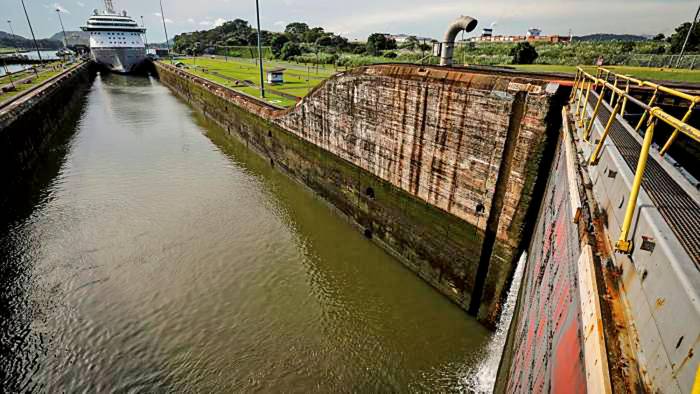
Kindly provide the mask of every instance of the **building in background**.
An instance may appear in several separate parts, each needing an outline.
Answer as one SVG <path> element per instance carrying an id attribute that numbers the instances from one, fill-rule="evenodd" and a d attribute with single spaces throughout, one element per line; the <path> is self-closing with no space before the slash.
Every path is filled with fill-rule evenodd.
<path id="1" fill-rule="evenodd" d="M 571 41 L 571 36 L 553 35 L 542 35 L 541 29 L 535 28 L 531 28 L 527 30 L 526 35 L 493 35 L 493 28 L 484 28 L 481 36 L 468 38 L 470 42 L 521 42 L 525 41 L 532 42 L 545 42 L 558 43 L 562 42 L 565 43 Z"/>
<path id="2" fill-rule="evenodd" d="M 531 28 L 527 30 L 527 34 L 525 35 L 529 38 L 532 37 L 536 38 L 541 36 L 541 30 L 537 28 Z"/>

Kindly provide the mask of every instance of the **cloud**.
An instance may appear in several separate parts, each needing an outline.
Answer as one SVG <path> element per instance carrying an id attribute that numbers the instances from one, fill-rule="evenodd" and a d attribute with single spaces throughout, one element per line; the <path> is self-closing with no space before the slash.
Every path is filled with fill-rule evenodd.
<path id="1" fill-rule="evenodd" d="M 82 1 L 77 1 L 76 4 L 80 7 L 85 7 L 85 3 L 81 2 Z"/>
<path id="2" fill-rule="evenodd" d="M 153 14 L 153 15 L 158 17 L 162 17 L 162 14 L 160 12 L 156 12 L 154 13 Z"/>
<path id="3" fill-rule="evenodd" d="M 194 19 L 193 18 L 189 18 L 188 17 L 187 22 L 192 24 L 196 23 Z"/>
<path id="4" fill-rule="evenodd" d="M 206 19 L 199 22 L 199 25 L 204 26 L 206 26 L 217 27 L 222 25 L 227 21 L 223 18 L 216 18 L 213 22 L 210 20 Z"/>
<path id="5" fill-rule="evenodd" d="M 58 10 L 63 13 L 68 14 L 70 14 L 70 11 L 63 7 L 61 4 L 57 3 L 53 3 L 52 5 L 54 9 Z"/>
<path id="6" fill-rule="evenodd" d="M 280 20 L 281 21 L 277 21 L 273 23 L 274 26 L 283 27 L 285 27 L 287 24 L 287 22 Z"/>
<path id="7" fill-rule="evenodd" d="M 173 24 L 174 22 L 174 21 L 168 18 L 165 18 L 165 23 L 168 24 Z"/>

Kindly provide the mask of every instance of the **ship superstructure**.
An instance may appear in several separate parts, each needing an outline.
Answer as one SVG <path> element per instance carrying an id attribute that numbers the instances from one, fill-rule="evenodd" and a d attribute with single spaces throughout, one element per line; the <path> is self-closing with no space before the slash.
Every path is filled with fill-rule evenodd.
<path id="1" fill-rule="evenodd" d="M 142 35 L 147 31 L 144 27 L 138 25 L 135 20 L 124 11 L 120 13 L 116 12 L 112 0 L 104 0 L 105 10 L 100 12 L 96 8 L 86 25 L 81 27 L 82 30 L 90 33 L 90 46 L 92 59 L 114 72 L 127 73 L 134 71 L 145 60 L 146 50 Z"/>

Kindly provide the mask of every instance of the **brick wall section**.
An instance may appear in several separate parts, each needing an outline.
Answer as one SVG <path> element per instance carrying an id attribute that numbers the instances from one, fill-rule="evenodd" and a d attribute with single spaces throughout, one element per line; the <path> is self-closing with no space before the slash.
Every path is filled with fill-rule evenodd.
<path id="1" fill-rule="evenodd" d="M 320 85 L 293 109 L 281 110 L 216 84 L 160 64 L 161 80 L 216 122 L 312 188 L 363 227 L 372 231 L 375 239 L 401 258 L 406 265 L 465 309 L 469 304 L 488 214 L 493 197 L 509 123 L 514 92 L 528 90 L 527 105 L 511 167 L 512 171 L 498 228 L 495 252 L 500 253 L 493 263 L 501 265 L 497 275 L 490 272 L 488 311 L 496 310 L 505 279 L 512 270 L 513 257 L 522 237 L 522 222 L 529 205 L 532 189 L 537 173 L 547 126 L 543 120 L 550 108 L 553 94 L 545 89 L 547 82 L 465 72 L 460 70 L 403 65 L 383 65 L 360 68 L 339 74 Z M 365 195 L 369 186 L 376 192 L 375 199 Z M 495 319 L 491 312 L 481 318 L 488 323 Z M 482 214 L 477 214 L 477 207 L 483 207 Z"/>

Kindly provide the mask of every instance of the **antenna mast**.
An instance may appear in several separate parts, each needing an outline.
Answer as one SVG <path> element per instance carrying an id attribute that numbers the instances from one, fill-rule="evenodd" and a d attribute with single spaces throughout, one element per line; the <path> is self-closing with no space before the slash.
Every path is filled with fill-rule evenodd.
<path id="1" fill-rule="evenodd" d="M 105 7 L 108 13 L 113 14 L 115 13 L 113 2 L 112 0 L 104 0 Z"/>

